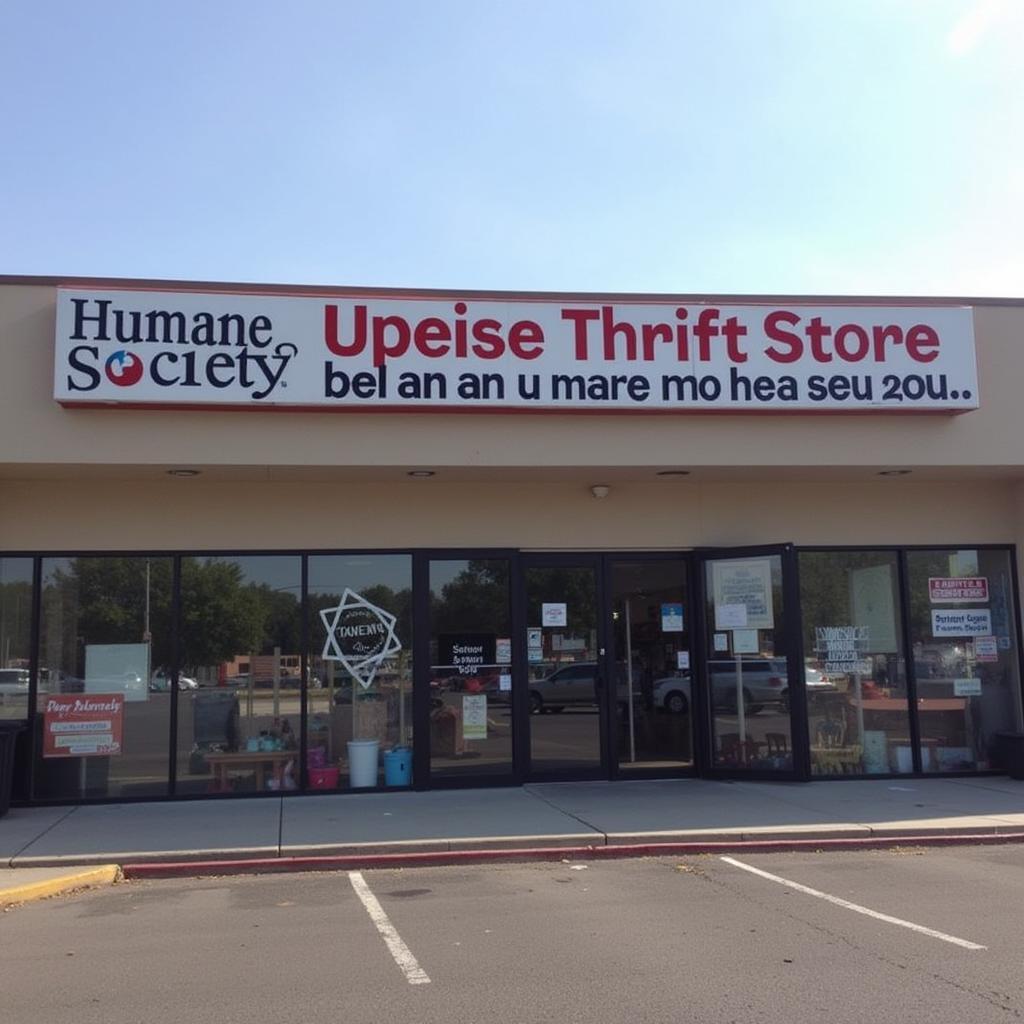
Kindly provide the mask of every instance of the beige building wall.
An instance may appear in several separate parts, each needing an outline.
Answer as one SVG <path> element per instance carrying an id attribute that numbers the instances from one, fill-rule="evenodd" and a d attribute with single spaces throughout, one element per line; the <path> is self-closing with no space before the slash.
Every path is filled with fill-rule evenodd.
<path id="1" fill-rule="evenodd" d="M 790 541 L 800 544 L 1014 543 L 1024 538 L 1024 460 L 1020 382 L 1024 377 L 1024 303 L 987 301 L 974 304 L 981 409 L 961 415 L 494 415 L 231 412 L 61 408 L 52 398 L 56 282 L 0 280 L 0 550 L 172 549 L 499 546 L 534 548 L 680 548 Z M 910 477 L 881 478 L 877 472 L 887 466 L 912 469 Z M 195 479 L 169 479 L 173 466 L 202 470 Z M 657 478 L 658 469 L 691 470 L 684 480 Z M 431 480 L 410 480 L 405 474 L 418 467 L 437 471 Z M 609 484 L 609 498 L 594 500 L 590 485 Z M 793 302 L 792 297 L 756 297 L 759 302 Z M 182 291 L 211 286 L 181 283 Z M 875 299 L 876 305 L 911 301 Z"/>
<path id="2" fill-rule="evenodd" d="M 951 469 L 1021 475 L 1019 382 L 1024 376 L 1024 302 L 977 305 L 975 313 L 981 409 L 960 415 L 572 415 L 493 415 L 230 412 L 60 408 L 53 400 L 55 285 L 4 284 L 0 278 L 0 466 L 7 477 L 32 468 L 99 465 L 164 467 L 173 466 L 333 469 L 390 480 L 409 467 L 427 465 L 469 475 L 498 469 L 519 471 L 517 479 L 545 472 L 583 474 L 595 469 L 643 476 L 645 470 L 678 466 L 696 469 L 850 470 L 906 465 L 948 474 Z M 787 297 L 760 297 L 759 301 L 784 302 Z"/>
<path id="3" fill-rule="evenodd" d="M 4 550 L 201 549 L 473 547 L 506 547 L 548 549 L 654 549 L 784 542 L 811 545 L 1016 543 L 1021 538 L 1020 492 L 1003 483 L 913 483 L 904 478 L 858 484 L 744 482 L 703 484 L 671 482 L 614 484 L 608 497 L 597 501 L 584 483 L 446 483 L 441 477 L 393 484 L 269 484 L 257 481 L 211 482 L 202 478 L 149 481 L 131 478 L 84 481 L 4 481 L 0 513 L 0 536 Z"/>
<path id="4" fill-rule="evenodd" d="M 795 542 L 798 546 L 1024 544 L 1024 343 L 1024 302 L 979 301 L 974 309 L 981 409 L 960 415 L 493 415 L 234 412 L 62 408 L 52 399 L 56 284 L 0 281 L 0 553 L 36 552 L 483 548 L 551 550 L 664 550 Z M 657 472 L 674 468 L 690 471 L 686 478 L 659 478 Z M 170 477 L 174 467 L 200 470 L 193 478 Z M 608 485 L 609 496 L 597 500 L 590 491 L 594 484 Z M 409 479 L 414 468 L 435 471 L 430 479 Z M 879 476 L 889 467 L 912 471 L 908 476 Z M 792 297 L 758 297 L 782 304 Z"/>

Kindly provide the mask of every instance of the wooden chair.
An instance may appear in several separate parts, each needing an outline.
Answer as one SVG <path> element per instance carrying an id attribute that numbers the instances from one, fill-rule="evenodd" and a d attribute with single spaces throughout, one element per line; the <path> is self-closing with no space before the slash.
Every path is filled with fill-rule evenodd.
<path id="1" fill-rule="evenodd" d="M 863 748 L 861 744 L 846 744 L 846 724 L 844 720 L 827 718 L 818 724 L 815 734 L 815 742 L 811 748 L 813 770 L 818 774 L 855 774 L 863 771 L 862 760 Z"/>
<path id="2" fill-rule="evenodd" d="M 741 740 L 739 733 L 724 733 L 719 736 L 719 761 L 726 764 L 732 764 L 746 765 L 757 757 L 759 744 L 751 739 Z"/>

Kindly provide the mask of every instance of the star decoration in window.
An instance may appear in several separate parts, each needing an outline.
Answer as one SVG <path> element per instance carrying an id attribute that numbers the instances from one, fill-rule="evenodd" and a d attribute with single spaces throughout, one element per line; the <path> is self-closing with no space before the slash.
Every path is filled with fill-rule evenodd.
<path id="1" fill-rule="evenodd" d="M 365 690 L 370 687 L 383 662 L 401 650 L 401 644 L 395 634 L 396 617 L 371 603 L 349 588 L 345 588 L 339 606 L 320 610 L 320 615 L 327 633 L 322 655 L 322 659 L 340 662 Z"/>

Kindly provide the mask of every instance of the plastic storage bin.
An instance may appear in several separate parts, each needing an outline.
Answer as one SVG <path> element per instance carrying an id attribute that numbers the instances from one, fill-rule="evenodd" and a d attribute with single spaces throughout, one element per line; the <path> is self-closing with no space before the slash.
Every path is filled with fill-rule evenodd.
<path id="1" fill-rule="evenodd" d="M 332 789 L 337 788 L 339 779 L 339 769 L 336 767 L 309 767 L 309 784 L 311 789 Z"/>
<path id="2" fill-rule="evenodd" d="M 347 743 L 349 763 L 350 788 L 361 788 L 376 787 L 378 780 L 378 757 L 380 744 L 378 740 L 352 740 Z"/>
<path id="3" fill-rule="evenodd" d="M 385 778 L 385 784 L 390 787 L 402 787 L 409 786 L 411 781 L 411 749 L 404 747 L 397 747 L 384 753 L 383 757 Z"/>

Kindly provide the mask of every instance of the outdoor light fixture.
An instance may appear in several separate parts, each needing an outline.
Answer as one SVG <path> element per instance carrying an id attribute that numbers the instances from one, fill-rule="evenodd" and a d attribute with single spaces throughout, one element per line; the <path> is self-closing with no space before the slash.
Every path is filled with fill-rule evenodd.
<path id="1" fill-rule="evenodd" d="M 879 471 L 878 475 L 885 476 L 900 476 L 909 475 L 912 471 L 908 469 L 890 469 L 892 470 Z"/>
<path id="2" fill-rule="evenodd" d="M 167 471 L 168 476 L 184 478 L 200 476 L 200 471 L 196 469 L 181 468 L 179 469 L 172 469 Z"/>
<path id="3" fill-rule="evenodd" d="M 610 488 L 606 485 L 593 485 L 591 488 L 591 493 L 595 499 L 604 499 L 610 494 Z"/>
<path id="4" fill-rule="evenodd" d="M 414 470 L 407 472 L 407 476 L 414 478 L 428 478 L 436 475 L 435 471 L 427 470 Z"/>

